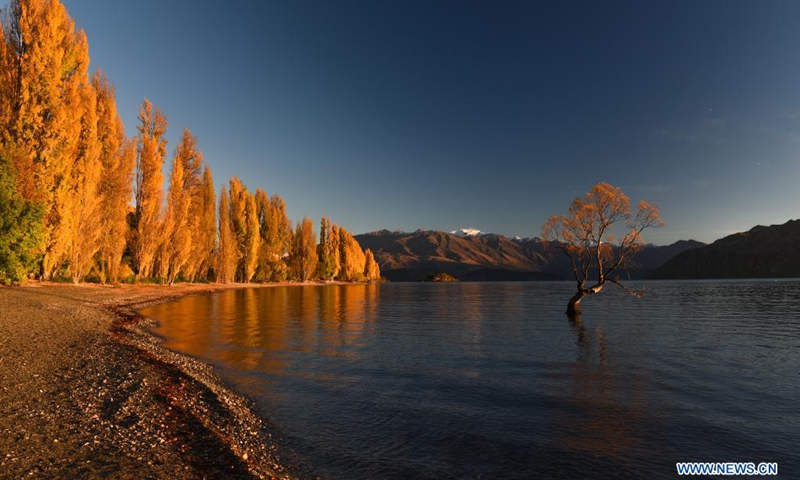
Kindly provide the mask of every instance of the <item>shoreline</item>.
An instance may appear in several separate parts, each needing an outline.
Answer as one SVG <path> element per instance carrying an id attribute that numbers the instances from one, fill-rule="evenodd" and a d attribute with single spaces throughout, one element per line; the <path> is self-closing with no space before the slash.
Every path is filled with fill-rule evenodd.
<path id="1" fill-rule="evenodd" d="M 226 290 L 283 286 L 323 286 L 329 283 L 128 285 L 117 287 L 33 282 L 22 287 L 0 288 L 0 453 L 0 469 L 14 478 L 31 475 L 120 478 L 294 478 L 284 465 L 279 464 L 273 428 L 253 411 L 252 403 L 226 386 L 210 365 L 162 347 L 162 340 L 147 330 L 155 322 L 137 313 L 141 308 L 193 295 L 206 295 Z"/>

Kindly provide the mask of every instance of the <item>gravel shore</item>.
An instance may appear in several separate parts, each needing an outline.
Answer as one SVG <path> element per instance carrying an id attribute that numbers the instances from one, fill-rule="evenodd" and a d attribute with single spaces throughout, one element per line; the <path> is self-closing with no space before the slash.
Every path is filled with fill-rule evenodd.
<path id="1" fill-rule="evenodd" d="M 200 294 L 244 285 L 224 286 L 181 285 L 172 287 L 145 285 L 116 288 L 94 285 L 32 284 L 16 288 L 0 288 L 0 478 L 110 478 L 115 479 L 290 478 L 289 474 L 278 464 L 268 426 L 252 412 L 247 401 L 225 388 L 208 365 L 162 348 L 156 338 L 142 330 L 148 322 L 136 314 L 137 308 L 187 295 Z"/>

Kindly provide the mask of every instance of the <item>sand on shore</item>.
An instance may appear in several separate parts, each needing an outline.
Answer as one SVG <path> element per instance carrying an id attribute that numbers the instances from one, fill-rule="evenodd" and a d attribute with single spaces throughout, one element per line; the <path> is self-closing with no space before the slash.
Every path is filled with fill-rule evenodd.
<path id="1" fill-rule="evenodd" d="M 245 285 L 186 285 L 168 286 L 144 285 L 115 287 L 33 283 L 22 287 L 0 289 L 0 478 L 44 477 L 69 478 L 289 478 L 289 474 L 277 463 L 270 430 L 251 410 L 247 401 L 224 388 L 208 365 L 161 348 L 158 341 L 142 329 L 144 321 L 134 309 L 186 295 L 207 293 L 227 288 L 241 288 Z"/>

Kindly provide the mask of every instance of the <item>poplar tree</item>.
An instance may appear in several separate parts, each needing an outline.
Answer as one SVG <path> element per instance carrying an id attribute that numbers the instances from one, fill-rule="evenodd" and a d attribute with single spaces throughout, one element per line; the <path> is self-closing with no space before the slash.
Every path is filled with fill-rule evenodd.
<path id="1" fill-rule="evenodd" d="M 255 277 L 257 281 L 262 282 L 269 281 L 271 276 L 269 259 L 270 251 L 270 247 L 268 235 L 269 224 L 271 216 L 271 211 L 269 199 L 267 193 L 259 188 L 257 188 L 254 197 L 256 204 L 256 209 L 259 226 L 259 236 L 260 238 L 257 265 Z"/>
<path id="2" fill-rule="evenodd" d="M 339 228 L 339 240 L 340 262 L 341 268 L 339 274 L 339 278 L 344 281 L 361 281 L 363 277 L 365 265 L 365 256 L 360 246 L 353 236 L 345 228 Z"/>
<path id="3" fill-rule="evenodd" d="M 320 226 L 319 243 L 317 249 L 318 258 L 317 275 L 321 280 L 329 280 L 333 277 L 330 274 L 331 267 L 330 234 L 330 222 L 323 216 L 320 222 Z"/>
<path id="4" fill-rule="evenodd" d="M 259 254 L 262 271 L 260 280 L 276 282 L 286 280 L 288 276 L 288 267 L 286 263 L 291 247 L 291 240 L 292 236 L 291 223 L 287 215 L 283 198 L 277 195 L 270 196 L 269 203 L 265 203 L 266 193 L 257 196 L 257 207 L 261 212 L 258 216 L 263 220 L 260 226 L 261 246 Z"/>
<path id="5" fill-rule="evenodd" d="M 229 283 L 234 281 L 237 259 L 238 246 L 232 230 L 231 221 L 231 217 L 230 198 L 227 189 L 223 186 L 220 193 L 219 212 L 219 253 L 217 263 L 217 281 L 221 283 Z"/>
<path id="6" fill-rule="evenodd" d="M 293 246 L 291 256 L 292 272 L 294 277 L 301 281 L 307 281 L 312 278 L 317 268 L 318 261 L 318 257 L 316 249 L 316 239 L 314 233 L 314 224 L 311 219 L 304 217 L 302 221 L 297 224 L 293 242 Z"/>
<path id="7" fill-rule="evenodd" d="M 244 277 L 244 256 L 246 240 L 246 221 L 245 216 L 246 198 L 247 194 L 246 189 L 240 178 L 234 176 L 229 179 L 230 211 L 230 222 L 231 228 L 235 241 L 237 263 L 235 269 L 234 278 L 238 281 Z"/>
<path id="8" fill-rule="evenodd" d="M 194 242 L 199 241 L 198 225 L 203 217 L 191 213 L 197 213 L 202 203 L 202 153 L 197 150 L 197 139 L 186 128 L 174 155 L 164 224 L 160 264 L 163 278 L 172 285 L 190 261 Z M 193 261 L 190 268 L 193 277 L 197 265 Z"/>
<path id="9" fill-rule="evenodd" d="M 331 262 L 330 278 L 335 279 L 339 276 L 341 269 L 340 238 L 340 234 L 338 225 L 335 222 L 331 227 L 329 236 L 330 250 L 330 264 Z"/>
<path id="10" fill-rule="evenodd" d="M 245 274 L 244 281 L 249 282 L 256 273 L 256 269 L 258 266 L 258 253 L 261 247 L 261 235 L 255 196 L 251 194 L 247 194 L 247 203 L 245 206 L 245 217 L 247 232 L 245 239 L 244 272 Z"/>
<path id="11" fill-rule="evenodd" d="M 115 284 L 119 279 L 120 269 L 129 231 L 127 217 L 129 210 L 129 200 L 132 194 L 132 178 L 136 155 L 135 142 L 126 139 L 124 127 L 116 109 L 114 89 L 109 83 L 107 77 L 98 71 L 93 75 L 92 82 L 97 95 L 97 108 L 98 116 L 97 133 L 100 144 L 100 161 L 102 165 L 101 177 L 99 186 L 100 206 L 99 218 L 102 225 L 99 248 L 99 273 L 101 282 L 109 281 Z"/>
<path id="12" fill-rule="evenodd" d="M 365 267 L 363 275 L 364 275 L 366 281 L 372 282 L 380 280 L 380 271 L 378 263 L 375 261 L 373 253 L 370 248 L 365 251 Z"/>
<path id="13" fill-rule="evenodd" d="M 243 281 L 248 284 L 255 274 L 258 264 L 258 258 L 260 247 L 260 226 L 257 211 L 257 207 L 254 195 L 250 194 L 245 189 L 245 239 L 243 251 Z"/>
<path id="14" fill-rule="evenodd" d="M 79 107 L 80 129 L 75 160 L 72 167 L 69 195 L 62 208 L 70 213 L 63 215 L 68 230 L 65 235 L 68 243 L 69 273 L 74 283 L 79 283 L 93 266 L 95 254 L 99 251 L 101 238 L 100 195 L 99 187 L 102 173 L 101 146 L 98 135 L 98 119 L 97 96 L 90 82 L 79 86 L 77 103 Z"/>
<path id="15" fill-rule="evenodd" d="M 4 82 L 9 89 L 6 94 L 3 108 L 6 112 L 4 142 L 9 149 L 12 144 L 23 153 L 15 158 L 35 165 L 34 174 L 37 186 L 45 201 L 44 233 L 45 237 L 45 252 L 40 270 L 42 277 L 49 278 L 57 271 L 66 258 L 70 244 L 70 231 L 72 167 L 76 160 L 81 127 L 80 87 L 88 83 L 88 47 L 84 32 L 76 29 L 64 6 L 56 0 L 11 0 L 8 6 L 5 31 L 8 42 L 5 51 Z"/>
<path id="16" fill-rule="evenodd" d="M 190 216 L 194 223 L 194 228 L 192 251 L 187 269 L 188 278 L 192 283 L 196 279 L 207 280 L 210 269 L 214 267 L 214 253 L 217 235 L 216 212 L 216 199 L 211 169 L 205 164 L 203 171 L 203 177 L 198 200 L 193 206 Z"/>
<path id="17" fill-rule="evenodd" d="M 133 251 L 137 269 L 137 278 L 152 276 L 155 256 L 161 242 L 163 189 L 163 164 L 166 153 L 166 141 L 164 137 L 168 122 L 158 107 L 154 108 L 150 101 L 145 99 L 142 104 L 139 116 L 136 173 L 136 195 L 135 226 Z"/>
<path id="18" fill-rule="evenodd" d="M 236 270 L 236 279 L 246 283 L 250 281 L 255 273 L 258 262 L 260 239 L 260 229 L 255 198 L 246 188 L 238 177 L 231 177 L 230 182 L 231 226 L 238 246 L 238 264 Z"/>
<path id="19" fill-rule="evenodd" d="M 4 72 L 0 77 L 0 146 L 9 143 L 9 130 L 16 101 L 17 70 L 15 67 L 15 60 L 12 54 L 13 50 L 10 43 L 6 37 L 7 29 L 4 23 L 5 18 L 0 18 L 0 38 L 0 72 Z M 6 12 L 0 10 L 0 15 L 5 15 Z M 6 160 L 11 164 L 8 158 Z"/>

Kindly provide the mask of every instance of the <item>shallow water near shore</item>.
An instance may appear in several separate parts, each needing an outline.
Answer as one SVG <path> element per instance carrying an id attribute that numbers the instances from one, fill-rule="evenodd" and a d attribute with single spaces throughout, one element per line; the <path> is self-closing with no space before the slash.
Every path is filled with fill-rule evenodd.
<path id="1" fill-rule="evenodd" d="M 213 364 L 234 388 L 255 401 L 258 412 L 277 428 L 286 461 L 298 463 L 303 473 L 327 479 L 412 478 L 676 478 L 675 462 L 777 462 L 781 476 L 800 476 L 800 407 L 800 281 L 715 281 L 647 282 L 632 285 L 649 289 L 645 297 L 638 300 L 612 288 L 584 301 L 584 316 L 574 323 L 563 314 L 573 283 L 484 283 L 297 286 L 236 290 L 186 298 L 141 310 L 161 323 L 154 331 L 165 339 L 165 346 Z"/>

